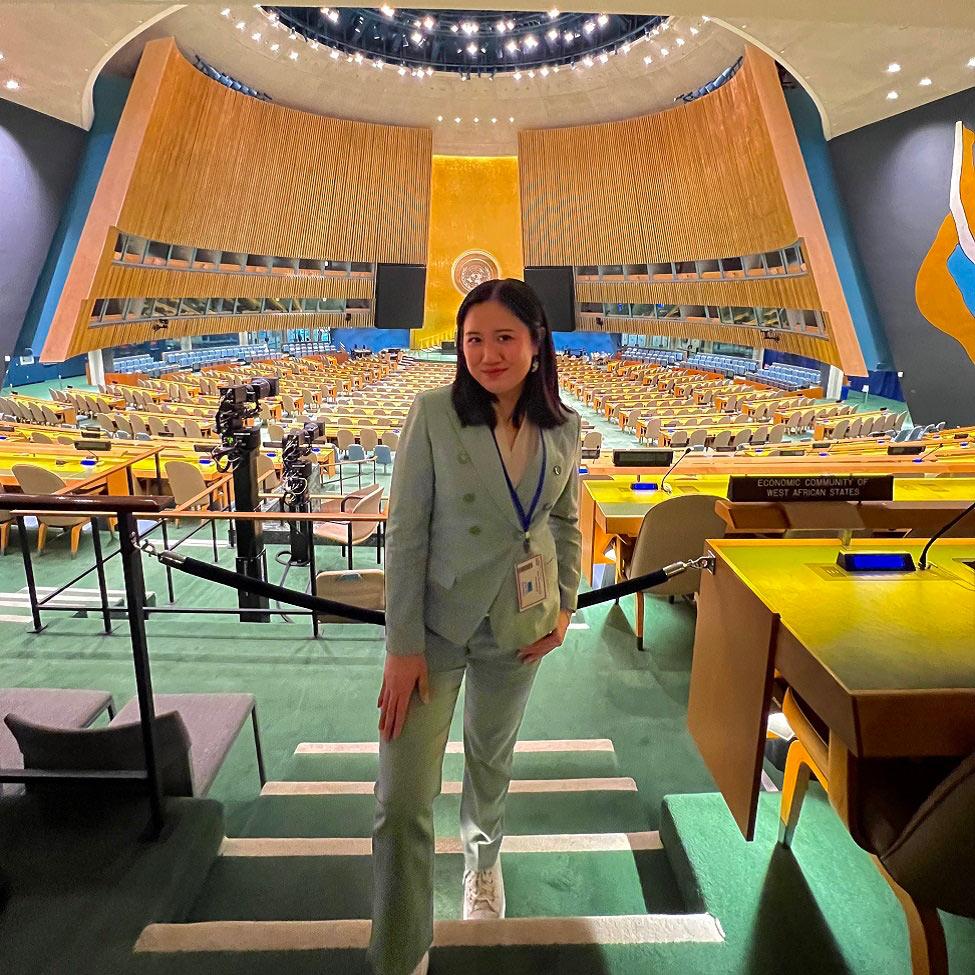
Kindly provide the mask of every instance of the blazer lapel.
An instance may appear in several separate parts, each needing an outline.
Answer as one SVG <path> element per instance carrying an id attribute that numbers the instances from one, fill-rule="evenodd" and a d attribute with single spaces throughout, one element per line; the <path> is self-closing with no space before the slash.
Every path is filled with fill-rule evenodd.
<path id="1" fill-rule="evenodd" d="M 518 520 L 508 490 L 499 454 L 490 429 L 485 425 L 463 426 L 452 409 L 451 421 L 457 438 L 457 461 L 461 464 L 471 464 L 477 475 L 478 479 L 500 510 L 512 524 L 518 526 Z"/>

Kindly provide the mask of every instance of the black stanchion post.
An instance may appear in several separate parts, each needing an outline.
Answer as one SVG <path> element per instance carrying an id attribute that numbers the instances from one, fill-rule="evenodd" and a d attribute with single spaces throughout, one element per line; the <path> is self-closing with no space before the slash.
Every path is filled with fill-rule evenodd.
<path id="1" fill-rule="evenodd" d="M 168 596 L 168 600 L 170 604 L 175 603 L 175 595 L 173 574 L 171 567 L 167 564 L 165 568 Z M 164 517 L 161 521 L 161 529 L 164 551 L 169 549 L 167 522 Z"/>
<path id="2" fill-rule="evenodd" d="M 157 749 L 154 706 L 145 622 L 145 588 L 141 556 L 138 541 L 137 520 L 131 512 L 119 511 L 120 546 L 126 594 L 126 604 L 139 704 L 150 814 L 150 821 L 145 835 L 149 840 L 158 838 L 164 826 L 162 788 L 156 759 Z"/>
<path id="3" fill-rule="evenodd" d="M 253 512 L 258 510 L 259 502 L 257 463 L 257 451 L 260 445 L 260 428 L 252 428 L 234 435 L 239 452 L 233 471 L 234 494 L 237 512 Z M 264 542 L 263 537 L 263 522 L 256 520 L 242 519 L 236 522 L 235 530 L 237 542 L 236 571 L 251 578 L 264 580 L 263 565 Z M 256 610 L 267 610 L 269 603 L 266 597 L 251 594 L 240 590 L 238 602 L 241 609 Z M 241 612 L 240 616 L 241 622 L 270 622 L 270 614 L 266 612 Z"/>
<path id="4" fill-rule="evenodd" d="M 313 595 L 317 595 L 317 573 L 315 549 L 315 537 L 310 523 L 305 523 L 309 527 L 308 550 L 308 558 L 311 592 Z M 320 625 L 317 613 L 312 613 L 312 619 L 313 637 L 317 639 L 320 635 Z"/>
<path id="5" fill-rule="evenodd" d="M 96 570 L 98 581 L 101 606 L 102 611 L 104 632 L 109 635 L 112 631 L 111 618 L 103 560 L 100 532 L 97 517 L 90 518 L 92 529 L 92 536 L 94 549 Z"/>
<path id="6" fill-rule="evenodd" d="M 33 623 L 33 632 L 40 633 L 45 627 L 42 622 L 38 603 L 29 542 L 27 535 L 24 518 L 18 515 L 16 519 L 17 524 L 19 541 L 23 559 L 29 599 Z"/>

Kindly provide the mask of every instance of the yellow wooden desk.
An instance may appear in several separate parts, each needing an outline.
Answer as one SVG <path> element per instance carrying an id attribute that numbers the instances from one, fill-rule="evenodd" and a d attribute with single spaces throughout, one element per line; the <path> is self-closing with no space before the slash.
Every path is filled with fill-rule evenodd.
<path id="1" fill-rule="evenodd" d="M 716 557 L 715 571 L 702 573 L 688 716 L 689 728 L 744 837 L 753 839 L 772 675 L 775 669 L 830 729 L 830 758 L 848 756 L 848 770 L 855 777 L 857 759 L 969 755 L 975 746 L 975 539 L 940 539 L 931 550 L 932 571 L 849 576 L 835 565 L 839 544 L 822 541 L 767 541 L 726 539 L 707 543 Z M 854 550 L 910 550 L 916 561 L 925 542 L 896 540 L 854 542 Z M 856 783 L 830 797 L 846 822 Z"/>
<path id="2" fill-rule="evenodd" d="M 704 494 L 727 500 L 730 473 L 761 474 L 831 475 L 862 472 L 852 466 L 831 464 L 829 468 L 807 464 L 793 471 L 794 465 L 773 465 L 766 461 L 767 468 L 745 470 L 715 457 L 713 472 L 693 473 L 683 466 L 666 479 L 672 493 L 660 491 L 636 492 L 630 487 L 638 474 L 615 475 L 612 480 L 587 480 L 582 483 L 580 493 L 580 527 L 582 534 L 582 567 L 588 581 L 592 583 L 594 566 L 611 562 L 603 554 L 614 535 L 631 539 L 638 535 L 644 516 L 649 509 L 669 497 L 691 494 Z M 895 474 L 893 501 L 920 504 L 939 502 L 969 502 L 975 499 L 975 476 L 956 475 L 936 478 L 914 477 L 911 468 L 890 466 L 886 469 L 869 472 Z M 641 479 L 659 484 L 663 471 L 640 475 Z M 884 527 L 883 511 L 877 514 L 878 527 Z M 952 517 L 949 511 L 943 520 Z"/>

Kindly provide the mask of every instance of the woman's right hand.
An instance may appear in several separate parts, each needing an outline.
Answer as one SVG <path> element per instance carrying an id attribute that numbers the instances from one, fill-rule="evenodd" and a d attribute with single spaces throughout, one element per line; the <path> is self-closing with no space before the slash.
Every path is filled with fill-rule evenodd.
<path id="1" fill-rule="evenodd" d="M 413 691 L 417 689 L 423 704 L 429 703 L 428 672 L 425 654 L 405 655 L 386 654 L 382 684 L 377 704 L 380 711 L 379 731 L 385 741 L 395 740 L 400 734 L 405 723 Z"/>

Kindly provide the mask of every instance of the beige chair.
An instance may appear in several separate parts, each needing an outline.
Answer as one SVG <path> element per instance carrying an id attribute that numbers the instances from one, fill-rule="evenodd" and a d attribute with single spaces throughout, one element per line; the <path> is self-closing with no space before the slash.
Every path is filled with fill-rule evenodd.
<path id="1" fill-rule="evenodd" d="M 653 444 L 658 441 L 661 433 L 662 423 L 660 416 L 655 416 L 648 420 L 641 442 Z"/>
<path id="2" fill-rule="evenodd" d="M 837 422 L 829 439 L 837 440 L 842 439 L 848 436 L 848 432 L 850 428 L 850 421 L 845 418 Z"/>
<path id="3" fill-rule="evenodd" d="M 363 449 L 367 454 L 373 452 L 378 444 L 379 440 L 377 433 L 372 427 L 360 427 L 359 434 L 359 442 Z"/>
<path id="4" fill-rule="evenodd" d="M 753 431 L 752 430 L 750 442 L 753 445 L 763 445 L 768 441 L 769 433 L 769 429 L 768 424 L 762 424 Z"/>
<path id="5" fill-rule="evenodd" d="M 331 522 L 327 521 L 314 523 L 314 532 L 317 536 L 328 539 L 341 545 L 343 555 L 347 554 L 349 570 L 353 568 L 353 546 L 367 542 L 378 531 L 379 521 Z M 374 484 L 350 493 L 341 499 L 326 500 L 321 509 L 323 513 L 379 514 L 381 509 L 382 495 L 382 485 Z M 377 563 L 381 561 L 379 546 L 377 543 Z"/>
<path id="6" fill-rule="evenodd" d="M 151 433 L 144 418 L 131 412 L 128 416 L 128 420 L 134 437 L 140 434 L 151 437 Z"/>
<path id="7" fill-rule="evenodd" d="M 29 410 L 33 422 L 43 424 L 46 422 L 45 417 L 40 405 L 36 403 L 31 402 L 26 404 Z"/>
<path id="8" fill-rule="evenodd" d="M 627 580 L 648 574 L 675 562 L 693 559 L 703 554 L 706 539 L 723 538 L 727 524 L 715 513 L 715 505 L 719 497 L 707 495 L 689 495 L 672 497 L 655 505 L 647 511 L 629 557 L 621 545 L 618 549 L 617 571 Z M 700 570 L 690 570 L 669 580 L 652 590 L 652 595 L 673 597 L 695 593 L 700 587 Z M 637 609 L 636 632 L 638 649 L 643 651 L 644 617 L 644 592 L 637 592 Z"/>
<path id="9" fill-rule="evenodd" d="M 720 430 L 714 437 L 712 444 L 712 448 L 716 451 L 722 451 L 731 449 L 732 433 L 730 430 Z"/>
<path id="10" fill-rule="evenodd" d="M 673 430 L 670 437 L 670 447 L 675 448 L 683 448 L 689 446 L 689 435 L 685 429 L 678 427 Z"/>
<path id="11" fill-rule="evenodd" d="M 281 443 L 285 436 L 284 426 L 281 424 L 273 422 L 267 422 L 268 440 L 277 443 Z"/>
<path id="12" fill-rule="evenodd" d="M 111 417 L 103 413 L 99 413 L 96 417 L 96 421 L 101 428 L 111 436 L 115 436 L 116 428 L 115 424 Z"/>
<path id="13" fill-rule="evenodd" d="M 338 450 L 340 455 L 346 451 L 355 441 L 355 434 L 353 430 L 346 428 L 342 428 L 337 431 L 337 442 Z"/>
<path id="14" fill-rule="evenodd" d="M 731 451 L 735 451 L 749 443 L 751 439 L 752 433 L 749 429 L 744 429 L 738 431 L 731 440 L 730 447 Z"/>
<path id="15" fill-rule="evenodd" d="M 63 479 L 53 472 L 39 466 L 30 464 L 14 464 L 12 471 L 23 493 L 30 495 L 52 495 L 63 489 L 66 485 Z M 59 528 L 69 531 L 72 558 L 76 555 L 79 545 L 81 533 L 84 526 L 90 520 L 86 517 L 38 515 L 37 552 L 43 552 L 46 541 L 47 529 L 51 527 Z"/>
<path id="16" fill-rule="evenodd" d="M 266 493 L 270 493 L 276 491 L 281 484 L 281 480 L 277 473 L 274 461 L 266 453 L 260 452 L 257 457 L 257 467 L 258 479 L 260 490 Z"/>
<path id="17" fill-rule="evenodd" d="M 688 448 L 703 447 L 706 445 L 707 437 L 707 429 L 702 427 L 693 431 L 689 438 L 688 443 Z"/>
<path id="18" fill-rule="evenodd" d="M 601 432 L 596 430 L 590 430 L 585 436 L 582 443 L 583 450 L 600 450 L 602 446 L 602 441 L 603 437 Z"/>
<path id="19" fill-rule="evenodd" d="M 186 437 L 186 432 L 182 420 L 174 417 L 171 417 L 166 424 L 168 430 L 174 437 Z"/>
<path id="20" fill-rule="evenodd" d="M 146 421 L 150 434 L 155 437 L 162 437 L 168 435 L 168 430 L 165 422 L 160 415 L 151 414 L 147 416 Z"/>
<path id="21" fill-rule="evenodd" d="M 187 511 L 206 511 L 211 507 L 212 497 L 204 493 L 207 489 L 206 482 L 198 466 L 184 461 L 168 461 L 164 467 L 164 472 L 169 484 L 176 508 L 182 508 L 188 504 Z"/>
<path id="22" fill-rule="evenodd" d="M 56 442 L 61 445 L 72 446 L 77 438 L 65 434 L 56 436 Z"/>
<path id="23" fill-rule="evenodd" d="M 345 570 L 320 572 L 316 577 L 316 593 L 319 597 L 365 609 L 381 611 L 385 610 L 385 597 L 384 572 L 380 569 L 350 571 Z M 318 617 L 321 623 L 356 623 L 357 621 L 345 617 L 323 614 Z"/>
<path id="24" fill-rule="evenodd" d="M 391 430 L 386 430 L 381 439 L 381 443 L 389 447 L 394 453 L 398 447 L 399 434 Z"/>
<path id="25" fill-rule="evenodd" d="M 299 410 L 294 397 L 287 394 L 281 394 L 281 401 L 284 413 L 290 416 L 293 416 L 299 413 Z"/>
<path id="26" fill-rule="evenodd" d="M 187 418 L 183 422 L 185 436 L 196 439 L 203 439 L 204 437 L 203 433 L 198 421 L 191 418 Z"/>
<path id="27" fill-rule="evenodd" d="M 33 431 L 31 434 L 31 441 L 37 443 L 49 444 L 52 442 L 50 437 L 46 434 L 39 431 Z"/>
<path id="28" fill-rule="evenodd" d="M 782 443 L 786 430 L 786 425 L 783 423 L 774 424 L 769 431 L 767 441 L 770 444 L 777 444 Z"/>
<path id="29" fill-rule="evenodd" d="M 860 436 L 864 420 L 862 417 L 855 417 L 850 423 L 845 435 L 846 439 L 852 439 L 857 438 Z M 841 439 L 834 430 L 834 439 Z"/>
<path id="30" fill-rule="evenodd" d="M 46 424 L 54 426 L 58 426 L 62 423 L 60 419 L 53 409 L 41 403 L 40 410 Z"/>
<path id="31" fill-rule="evenodd" d="M 133 437 L 133 430 L 129 419 L 123 414 L 114 414 L 113 418 L 117 431 L 118 436 L 126 435 L 129 437 Z"/>

